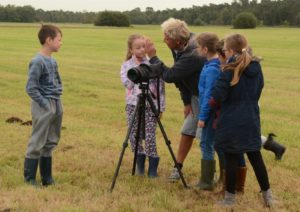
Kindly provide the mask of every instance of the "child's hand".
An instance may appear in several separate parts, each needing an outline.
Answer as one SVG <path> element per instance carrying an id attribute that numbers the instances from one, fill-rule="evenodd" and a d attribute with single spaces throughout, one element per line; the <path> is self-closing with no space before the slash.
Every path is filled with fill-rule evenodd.
<path id="1" fill-rule="evenodd" d="M 205 122 L 201 120 L 199 120 L 198 123 L 198 127 L 200 128 L 204 128 L 205 126 Z"/>
<path id="2" fill-rule="evenodd" d="M 219 108 L 220 106 L 221 105 L 217 103 L 213 97 L 211 97 L 209 101 L 209 104 L 212 109 Z"/>
<path id="3" fill-rule="evenodd" d="M 43 107 L 46 111 L 50 111 L 51 109 L 50 103 L 47 101 L 47 104 L 44 106 Z"/>

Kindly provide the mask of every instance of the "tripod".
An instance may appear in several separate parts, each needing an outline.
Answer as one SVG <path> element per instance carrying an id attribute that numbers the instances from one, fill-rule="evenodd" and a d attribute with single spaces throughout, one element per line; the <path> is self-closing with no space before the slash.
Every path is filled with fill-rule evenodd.
<path id="1" fill-rule="evenodd" d="M 152 111 L 155 115 L 158 124 L 161 131 L 166 144 L 176 167 L 179 173 L 182 182 L 185 188 L 188 188 L 180 168 L 177 163 L 175 156 L 171 147 L 171 142 L 168 138 L 167 135 L 159 118 L 159 113 L 157 110 L 149 93 L 149 82 L 142 82 L 138 85 L 142 92 L 138 95 L 137 104 L 134 111 L 132 116 L 133 116 L 128 128 L 127 134 L 123 143 L 123 146 L 115 172 L 113 177 L 112 182 L 110 189 L 111 193 L 113 191 L 119 171 L 125 151 L 127 147 L 130 134 L 133 127 L 136 115 L 138 115 L 138 119 L 136 136 L 136 142 L 134 154 L 133 166 L 132 171 L 132 175 L 136 174 L 135 173 L 136 164 L 138 148 L 138 144 L 140 137 L 140 132 L 141 126 L 143 129 L 143 138 L 145 135 L 145 129 L 144 131 L 145 123 L 145 119 L 146 101 L 148 102 Z"/>

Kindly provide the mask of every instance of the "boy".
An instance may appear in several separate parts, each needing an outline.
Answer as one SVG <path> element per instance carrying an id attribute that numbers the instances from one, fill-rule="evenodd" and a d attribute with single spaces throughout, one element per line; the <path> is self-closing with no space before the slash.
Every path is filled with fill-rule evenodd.
<path id="1" fill-rule="evenodd" d="M 62 85 L 55 59 L 51 57 L 53 52 L 58 52 L 62 44 L 62 32 L 58 27 L 51 25 L 43 25 L 37 35 L 42 46 L 39 53 L 32 59 L 29 65 L 29 70 L 28 79 L 26 87 L 26 91 L 32 100 L 31 108 L 32 116 L 32 134 L 26 152 L 24 164 L 24 174 L 25 182 L 33 185 L 37 185 L 36 178 L 37 166 L 40 165 L 40 170 L 42 185 L 46 186 L 54 184 L 54 181 L 52 177 L 52 152 L 54 148 L 58 143 L 60 136 L 63 112 L 60 97 L 62 93 Z"/>
<path id="2" fill-rule="evenodd" d="M 199 183 L 197 185 L 198 188 L 204 190 L 214 190 L 215 159 L 214 161 L 214 139 L 215 131 L 213 127 L 214 114 L 209 105 L 209 101 L 211 97 L 211 93 L 216 81 L 219 77 L 221 72 L 220 67 L 220 61 L 219 61 L 216 49 L 216 45 L 219 39 L 217 35 L 213 33 L 208 32 L 202 33 L 195 38 L 198 44 L 198 52 L 201 56 L 206 58 L 206 61 L 201 71 L 198 84 L 199 94 L 199 103 L 198 126 L 200 128 L 202 128 L 202 132 L 200 140 L 200 149 L 202 154 L 201 165 L 201 175 Z M 220 160 L 220 154 L 217 152 Z"/>

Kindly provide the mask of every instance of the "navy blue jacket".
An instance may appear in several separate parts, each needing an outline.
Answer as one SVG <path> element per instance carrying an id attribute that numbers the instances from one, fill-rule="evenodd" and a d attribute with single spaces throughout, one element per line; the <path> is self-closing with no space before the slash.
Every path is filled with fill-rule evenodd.
<path id="1" fill-rule="evenodd" d="M 179 89 L 184 105 L 191 104 L 191 96 L 199 96 L 198 89 L 198 85 L 199 75 L 205 62 L 205 58 L 200 57 L 197 51 L 197 46 L 195 38 L 192 34 L 187 46 L 183 51 L 176 53 L 171 49 L 174 60 L 174 65 L 170 68 L 164 65 L 162 61 L 156 56 L 151 58 L 150 61 L 151 64 L 156 64 L 161 62 L 162 78 L 165 82 L 170 83 L 175 83 L 176 87 Z"/>
<path id="2" fill-rule="evenodd" d="M 221 103 L 221 110 L 217 125 L 215 139 L 215 147 L 227 153 L 242 153 L 260 150 L 261 146 L 260 114 L 258 103 L 263 87 L 264 81 L 260 63 L 252 61 L 244 71 L 237 85 L 229 86 L 233 76 L 233 72 L 228 70 L 223 71 L 212 92 L 212 96 L 217 102 Z"/>

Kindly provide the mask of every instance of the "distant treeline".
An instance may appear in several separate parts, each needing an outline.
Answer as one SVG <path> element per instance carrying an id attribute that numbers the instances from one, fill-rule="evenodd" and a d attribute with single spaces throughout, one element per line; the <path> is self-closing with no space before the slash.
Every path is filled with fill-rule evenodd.
<path id="1" fill-rule="evenodd" d="M 250 12 L 255 15 L 261 25 L 272 26 L 283 25 L 300 26 L 300 0 L 261 0 L 259 4 L 257 0 L 235 0 L 230 4 L 226 3 L 220 4 L 211 4 L 203 6 L 195 6 L 178 10 L 172 9 L 160 10 L 156 11 L 151 7 L 147 7 L 145 11 L 143 11 L 139 8 L 123 12 L 125 14 L 129 16 L 131 24 L 161 24 L 162 22 L 170 17 L 178 18 L 184 20 L 191 25 L 231 25 L 237 14 L 244 12 Z M 75 12 L 58 10 L 60 11 L 45 11 L 41 9 L 35 9 L 31 6 L 25 6 L 21 7 L 12 5 L 2 6 L 0 4 L 0 22 L 46 22 L 69 23 L 94 23 L 98 14 L 97 12 Z"/>

